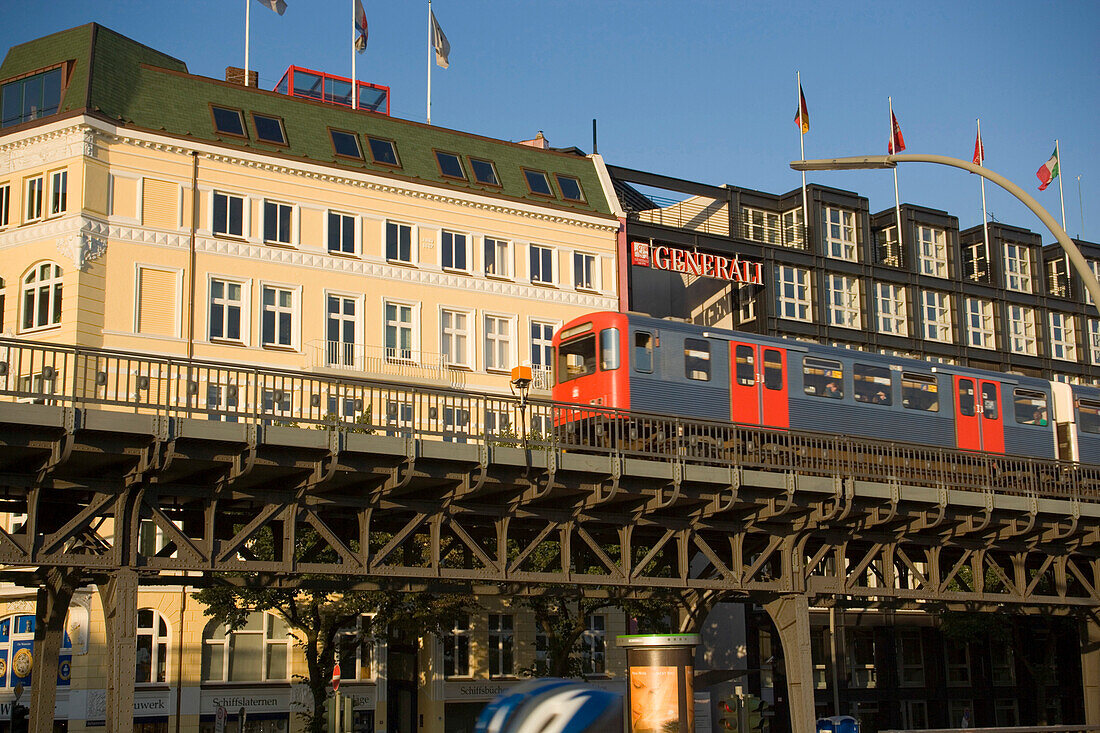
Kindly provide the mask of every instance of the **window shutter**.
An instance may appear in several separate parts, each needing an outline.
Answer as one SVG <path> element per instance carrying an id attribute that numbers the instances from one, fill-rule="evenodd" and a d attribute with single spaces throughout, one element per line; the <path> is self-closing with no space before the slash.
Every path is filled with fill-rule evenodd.
<path id="1" fill-rule="evenodd" d="M 144 226 L 166 229 L 177 229 L 179 219 L 177 210 L 178 202 L 178 187 L 174 184 L 169 182 L 146 178 L 143 183 L 142 210 L 142 221 Z"/>
<path id="2" fill-rule="evenodd" d="M 138 331 L 143 334 L 170 336 L 178 336 L 178 327 L 176 311 L 177 298 L 176 287 L 177 272 L 148 268 L 140 268 L 139 275 L 138 319 Z"/>

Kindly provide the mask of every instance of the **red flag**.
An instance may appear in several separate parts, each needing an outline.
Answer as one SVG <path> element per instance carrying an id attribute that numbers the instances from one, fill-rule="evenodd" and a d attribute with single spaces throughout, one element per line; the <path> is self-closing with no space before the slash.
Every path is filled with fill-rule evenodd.
<path id="1" fill-rule="evenodd" d="M 973 159 L 974 164 L 979 165 L 983 165 L 984 159 L 984 147 L 980 135 L 980 131 L 978 131 L 976 136 Z"/>
<path id="2" fill-rule="evenodd" d="M 906 149 L 903 136 L 898 122 L 895 115 L 891 111 L 892 123 L 892 138 L 888 144 L 888 154 L 900 153 Z"/>

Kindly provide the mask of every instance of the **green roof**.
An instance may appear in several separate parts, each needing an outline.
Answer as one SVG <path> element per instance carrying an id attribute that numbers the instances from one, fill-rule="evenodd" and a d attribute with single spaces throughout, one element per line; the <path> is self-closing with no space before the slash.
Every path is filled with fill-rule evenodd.
<path id="1" fill-rule="evenodd" d="M 308 100 L 189 74 L 184 63 L 96 24 L 88 24 L 10 48 L 0 68 L 0 81 L 66 62 L 73 63 L 59 113 L 89 112 L 126 127 L 162 133 L 185 140 L 201 141 L 235 149 L 249 149 L 294 160 L 305 161 L 506 199 L 523 201 L 560 210 L 611 215 L 593 160 L 586 157 L 535 148 L 312 100 Z M 401 168 L 372 163 L 368 152 L 362 162 L 336 157 L 328 129 L 332 128 L 360 133 L 360 145 L 366 150 L 365 134 L 395 141 Z M 501 186 L 493 187 L 442 177 L 433 150 L 460 154 L 470 176 L 468 156 L 493 161 Z M 249 139 L 219 135 L 214 128 L 211 104 L 243 111 Z M 251 112 L 283 118 L 288 146 L 273 145 L 258 141 Z M 556 195 L 553 199 L 530 193 L 522 168 L 548 172 Z M 556 173 L 578 179 L 587 202 L 564 201 L 553 178 Z M 47 123 L 48 117 L 23 126 Z"/>

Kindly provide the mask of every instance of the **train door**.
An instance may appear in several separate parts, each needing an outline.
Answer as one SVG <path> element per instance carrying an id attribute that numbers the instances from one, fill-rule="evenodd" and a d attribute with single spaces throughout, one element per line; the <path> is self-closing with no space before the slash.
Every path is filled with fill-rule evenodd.
<path id="1" fill-rule="evenodd" d="M 786 349 L 740 342 L 731 342 L 731 361 L 733 365 L 731 384 L 731 419 L 737 423 L 772 427 L 787 428 L 789 423 L 787 379 L 787 354 Z"/>
<path id="2" fill-rule="evenodd" d="M 956 397 L 956 427 L 957 445 L 960 449 L 1004 453 L 1003 419 L 1001 413 L 1000 385 L 994 382 L 955 375 L 954 382 Z"/>

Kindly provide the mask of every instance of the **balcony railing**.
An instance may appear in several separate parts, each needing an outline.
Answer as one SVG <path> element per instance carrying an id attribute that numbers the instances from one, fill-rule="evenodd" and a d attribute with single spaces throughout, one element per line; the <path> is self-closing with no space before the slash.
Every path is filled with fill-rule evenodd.
<path id="1" fill-rule="evenodd" d="M 730 213 L 728 202 L 706 197 L 693 196 L 683 200 L 678 200 L 656 196 L 648 196 L 649 200 L 657 204 L 658 208 L 627 212 L 629 217 L 640 221 L 677 229 L 683 229 L 717 236 L 739 238 L 754 242 L 795 249 L 807 249 L 806 227 L 802 224 L 786 225 L 782 223 L 782 213 L 753 209 L 748 212 L 738 211 Z"/>
<path id="2" fill-rule="evenodd" d="M 456 387 L 465 385 L 465 371 L 451 368 L 447 363 L 445 355 L 414 350 L 315 339 L 307 344 L 311 368 L 340 370 L 368 377 L 387 378 L 402 381 L 415 381 Z"/>

